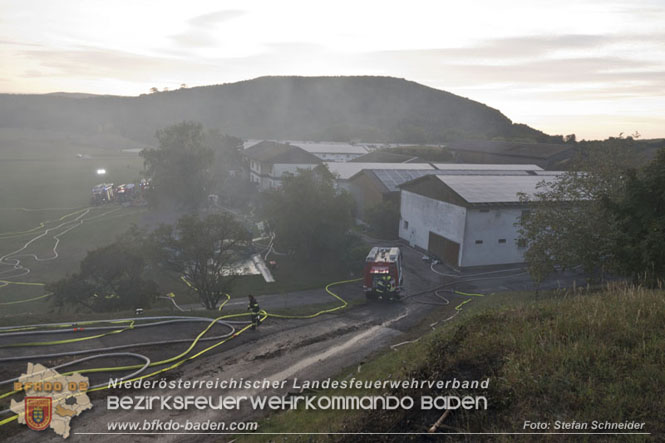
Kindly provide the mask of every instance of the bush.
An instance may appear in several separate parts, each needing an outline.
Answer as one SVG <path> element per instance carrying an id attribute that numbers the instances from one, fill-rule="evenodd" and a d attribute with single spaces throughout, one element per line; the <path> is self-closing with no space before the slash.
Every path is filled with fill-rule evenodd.
<path id="1" fill-rule="evenodd" d="M 366 220 L 374 234 L 380 238 L 392 240 L 398 238 L 398 234 L 400 214 L 399 209 L 396 203 L 389 201 L 384 201 L 369 208 L 366 213 Z"/>
<path id="2" fill-rule="evenodd" d="M 135 242 L 131 241 L 119 241 L 110 245 L 89 252 L 80 265 L 80 272 L 66 277 L 48 286 L 47 290 L 51 291 L 56 305 L 60 307 L 75 306 L 82 307 L 95 312 L 115 311 L 140 307 L 148 308 L 158 293 L 157 284 L 151 280 L 144 279 L 145 262 Z"/>

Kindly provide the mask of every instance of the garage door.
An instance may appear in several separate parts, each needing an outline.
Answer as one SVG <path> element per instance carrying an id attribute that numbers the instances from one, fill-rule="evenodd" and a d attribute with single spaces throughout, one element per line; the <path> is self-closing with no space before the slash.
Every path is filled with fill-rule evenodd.
<path id="1" fill-rule="evenodd" d="M 438 256 L 443 262 L 451 266 L 457 267 L 460 247 L 459 243 L 454 242 L 444 237 L 429 231 L 428 251 L 432 254 Z"/>

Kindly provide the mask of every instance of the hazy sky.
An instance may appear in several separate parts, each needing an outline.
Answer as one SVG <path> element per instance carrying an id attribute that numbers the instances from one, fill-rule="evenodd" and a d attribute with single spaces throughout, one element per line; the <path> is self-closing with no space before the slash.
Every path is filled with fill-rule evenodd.
<path id="1" fill-rule="evenodd" d="M 405 78 L 474 99 L 498 109 L 514 121 L 525 123 L 552 134 L 576 133 L 579 138 L 599 138 L 638 131 L 646 138 L 665 137 L 665 0 L 453 1 L 350 1 L 320 2 L 309 0 L 238 1 L 202 0 L 174 1 L 110 0 L 0 0 L 0 92 L 37 93 L 60 91 L 132 95 L 148 92 L 151 87 L 176 89 L 182 83 L 193 86 L 231 82 L 267 75 L 387 75 Z"/>

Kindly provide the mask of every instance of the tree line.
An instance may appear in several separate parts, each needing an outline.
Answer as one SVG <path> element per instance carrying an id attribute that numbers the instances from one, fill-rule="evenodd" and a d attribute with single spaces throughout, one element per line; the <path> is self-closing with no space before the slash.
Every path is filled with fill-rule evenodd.
<path id="1" fill-rule="evenodd" d="M 539 282 L 553 272 L 579 266 L 594 279 L 603 279 L 606 274 L 629 277 L 633 283 L 654 286 L 660 285 L 665 278 L 665 149 L 660 150 L 652 161 L 640 166 L 634 145 L 616 137 L 602 143 L 589 144 L 581 151 L 571 170 L 553 180 L 543 183 L 534 197 L 522 196 L 522 201 L 532 208 L 524 212 L 518 224 L 520 240 L 528 248 L 525 255 L 529 270 L 535 281 Z"/>

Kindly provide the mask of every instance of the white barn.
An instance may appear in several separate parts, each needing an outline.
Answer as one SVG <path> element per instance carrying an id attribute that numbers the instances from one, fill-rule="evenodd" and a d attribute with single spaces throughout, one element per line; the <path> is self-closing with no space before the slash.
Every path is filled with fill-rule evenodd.
<path id="1" fill-rule="evenodd" d="M 525 248 L 518 244 L 518 234 L 515 224 L 522 213 L 529 209 L 518 199 L 518 192 L 532 196 L 537 190 L 537 185 L 557 173 L 552 172 L 548 174 L 519 175 L 426 175 L 401 185 L 399 236 L 411 244 L 437 256 L 450 266 L 461 268 L 466 267 L 511 264 L 524 262 Z"/>

